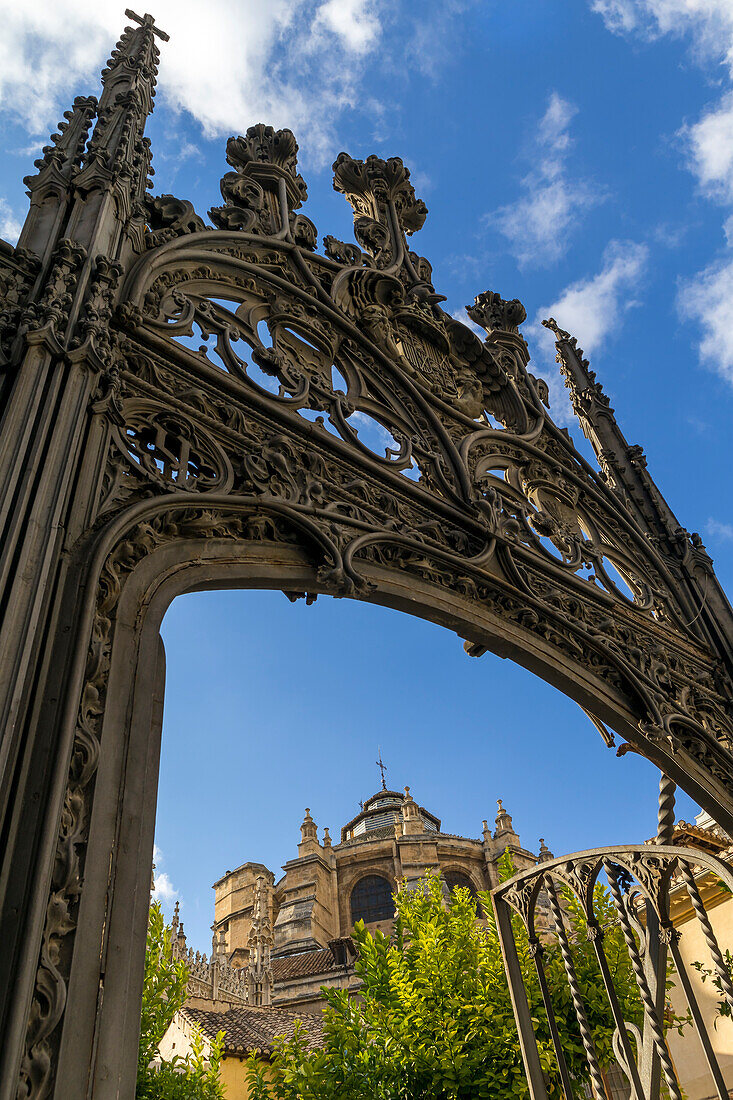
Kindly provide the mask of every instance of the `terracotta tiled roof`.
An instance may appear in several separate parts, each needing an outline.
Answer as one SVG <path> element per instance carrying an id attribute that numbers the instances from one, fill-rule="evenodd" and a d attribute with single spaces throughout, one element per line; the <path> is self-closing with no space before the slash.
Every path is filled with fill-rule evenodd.
<path id="1" fill-rule="evenodd" d="M 186 1007 L 180 1011 L 192 1022 L 199 1026 L 207 1039 L 214 1039 L 220 1030 L 225 1033 L 225 1053 L 248 1054 L 254 1052 L 271 1053 L 275 1036 L 291 1037 L 299 1020 L 307 1033 L 309 1047 L 322 1046 L 323 1036 L 323 1016 L 319 1013 L 296 1012 L 271 1006 L 261 1007 L 240 1007 L 231 1009 L 226 1012 L 216 1012 Z"/>
<path id="2" fill-rule="evenodd" d="M 329 948 L 308 951 L 285 957 L 272 959 L 273 978 L 276 984 L 297 978 L 325 974 L 335 969 L 334 956 Z"/>

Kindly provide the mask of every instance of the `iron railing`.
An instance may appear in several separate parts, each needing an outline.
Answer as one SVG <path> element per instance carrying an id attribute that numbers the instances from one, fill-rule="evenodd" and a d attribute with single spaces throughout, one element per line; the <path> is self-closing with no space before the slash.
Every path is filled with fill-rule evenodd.
<path id="1" fill-rule="evenodd" d="M 671 980 L 685 994 L 690 1023 L 683 1033 L 686 1042 L 700 1041 L 711 1076 L 711 1093 L 728 1100 L 729 1094 L 699 999 L 700 979 L 691 972 L 691 962 L 700 961 L 709 971 L 721 1001 L 733 1010 L 733 981 L 703 898 L 713 884 L 733 893 L 733 869 L 721 859 L 697 849 L 669 845 L 647 844 L 590 850 L 545 862 L 508 880 L 493 890 L 492 897 L 528 1082 L 532 1100 L 548 1100 L 548 1081 L 542 1066 L 533 1017 L 515 939 L 518 930 L 526 934 L 565 1100 L 574 1100 L 588 1094 L 577 1073 L 571 1073 L 561 1039 L 561 1021 L 551 995 L 544 959 L 549 946 L 561 955 L 573 1010 L 581 1038 L 592 1094 L 598 1100 L 609 1100 L 608 1078 L 597 1052 L 577 969 L 578 928 L 568 920 L 568 898 L 575 897 L 582 911 L 582 934 L 591 942 L 599 976 L 614 1024 L 613 1045 L 617 1063 L 628 1082 L 631 1100 L 657 1100 L 663 1088 L 672 1100 L 682 1100 L 683 1092 L 666 1033 L 669 1021 L 667 993 L 668 959 L 672 961 Z M 625 1018 L 603 942 L 609 930 L 609 910 L 617 939 L 624 944 L 639 997 L 642 1028 Z M 707 946 L 709 960 L 686 959 L 678 912 L 684 899 L 685 921 L 696 920 Z M 597 882 L 605 885 L 611 907 L 606 909 L 605 926 L 598 913 Z"/>

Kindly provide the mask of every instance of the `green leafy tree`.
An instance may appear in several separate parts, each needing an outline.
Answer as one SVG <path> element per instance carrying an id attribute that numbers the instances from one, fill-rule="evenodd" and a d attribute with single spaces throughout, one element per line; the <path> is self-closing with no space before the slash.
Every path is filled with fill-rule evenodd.
<path id="1" fill-rule="evenodd" d="M 476 921 L 476 901 L 467 890 L 455 889 L 450 907 L 445 906 L 440 878 L 429 873 L 418 890 L 397 893 L 395 927 L 391 940 L 378 931 L 371 935 L 360 921 L 353 933 L 359 952 L 356 971 L 363 984 L 358 1002 L 341 990 L 325 990 L 324 1041 L 321 1049 L 310 1049 L 304 1031 L 289 1040 L 279 1040 L 268 1075 L 253 1059 L 247 1071 L 252 1100 L 362 1100 L 367 1096 L 376 1100 L 459 1100 L 482 1097 L 522 1100 L 528 1091 L 492 907 L 488 895 L 480 898 L 486 920 Z M 579 982 L 601 1066 L 611 1064 L 614 1023 L 579 907 L 567 898 L 565 904 Z M 550 942 L 545 951 L 544 962 L 569 1070 L 580 1087 L 588 1078 L 586 1060 L 560 953 Z M 527 935 L 516 917 L 515 938 L 537 1034 L 540 1056 L 551 1096 L 561 1096 L 559 1077 Z M 641 1025 L 642 1014 L 633 974 L 609 900 L 599 886 L 597 902 L 608 924 L 605 945 L 625 1019 Z"/>
<path id="2" fill-rule="evenodd" d="M 184 1058 L 178 1056 L 155 1067 L 150 1067 L 166 1031 L 185 1000 L 189 969 L 183 960 L 174 959 L 169 928 L 165 923 L 160 903 L 152 902 L 150 909 L 147 939 L 136 1092 L 136 1100 L 221 1100 L 224 1095 L 218 1074 L 223 1050 L 224 1032 L 219 1032 L 206 1058 L 204 1037 L 198 1029 L 193 1032 L 190 1053 Z"/>
<path id="3" fill-rule="evenodd" d="M 725 992 L 724 986 L 720 976 L 717 971 L 706 966 L 701 962 L 697 961 L 690 964 L 700 973 L 703 984 L 709 979 L 719 995 L 714 1026 L 717 1027 L 718 1018 L 733 1018 L 733 1013 Z M 726 947 L 723 957 L 729 976 L 733 976 L 733 953 Z"/>

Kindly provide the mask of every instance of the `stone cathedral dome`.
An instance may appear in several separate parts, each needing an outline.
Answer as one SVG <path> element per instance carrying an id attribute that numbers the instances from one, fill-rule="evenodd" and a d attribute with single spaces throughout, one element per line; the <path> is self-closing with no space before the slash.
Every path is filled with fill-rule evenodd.
<path id="1" fill-rule="evenodd" d="M 334 844 L 327 827 L 321 833 L 308 807 L 301 825 L 297 855 L 283 865 L 280 879 L 262 863 L 248 862 L 227 873 L 215 883 L 214 935 L 218 957 L 231 967 L 251 968 L 255 938 L 267 959 L 265 985 L 272 990 L 272 1004 L 313 1008 L 319 1006 L 322 985 L 353 985 L 354 948 L 350 937 L 355 922 L 362 919 L 371 930 L 391 931 L 394 915 L 394 894 L 398 889 L 415 887 L 428 869 L 442 876 L 447 904 L 451 889 L 462 886 L 475 895 L 498 884 L 498 861 L 508 849 L 517 871 L 536 864 L 538 856 L 523 848 L 510 816 L 500 801 L 493 831 L 484 820 L 480 837 L 471 838 L 443 832 L 441 819 L 416 801 L 408 786 L 402 791 L 389 790 L 383 777 L 381 789 L 359 804 L 359 812 L 340 829 L 340 841 Z"/>
<path id="2" fill-rule="evenodd" d="M 385 786 L 361 804 L 361 812 L 341 828 L 341 843 L 363 837 L 369 840 L 378 836 L 394 835 L 395 825 L 401 820 L 404 803 L 410 798 L 408 786 L 403 792 L 388 790 Z M 441 820 L 423 807 L 418 806 L 419 816 L 426 832 L 440 832 Z"/>

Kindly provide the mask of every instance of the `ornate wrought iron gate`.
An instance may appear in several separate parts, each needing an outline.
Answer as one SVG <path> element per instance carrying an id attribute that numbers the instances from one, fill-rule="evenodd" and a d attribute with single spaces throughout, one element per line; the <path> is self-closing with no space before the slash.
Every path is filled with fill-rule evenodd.
<path id="1" fill-rule="evenodd" d="M 148 193 L 151 152 L 143 130 L 152 107 L 158 57 L 153 19 L 132 19 L 104 70 L 102 99 L 78 98 L 29 178 L 30 210 L 17 247 L 0 250 L 1 429 L 0 434 L 0 652 L 0 1098 L 132 1097 L 152 847 L 164 661 L 158 627 L 170 599 L 195 587 L 255 586 L 370 600 L 425 617 L 459 633 L 473 656 L 488 650 L 513 658 L 561 689 L 670 775 L 726 828 L 733 831 L 733 615 L 699 538 L 683 530 L 647 471 L 641 448 L 628 445 L 598 382 L 573 339 L 554 324 L 560 367 L 600 468 L 588 464 L 548 414 L 546 385 L 530 373 L 521 302 L 482 292 L 468 311 L 484 339 L 441 309 L 428 262 L 407 244 L 427 215 L 399 158 L 336 159 L 333 185 L 353 205 L 356 245 L 326 236 L 318 253 L 316 226 L 300 211 L 307 194 L 292 133 L 259 124 L 228 143 L 222 205 L 211 209 L 209 226 L 183 198 Z"/>
<path id="2" fill-rule="evenodd" d="M 698 882 L 711 877 L 733 891 L 733 873 L 729 864 L 701 850 L 657 843 L 633 847 L 621 846 L 586 851 L 548 861 L 503 883 L 492 896 L 532 1100 L 546 1100 L 548 1075 L 537 1041 L 538 1026 L 549 1032 L 564 1100 L 572 1100 L 580 1092 L 568 1068 L 542 959 L 548 949 L 560 951 L 595 1100 L 608 1100 L 609 1093 L 589 1023 L 576 968 L 577 926 L 571 935 L 561 899 L 568 893 L 578 901 L 584 918 L 585 932 L 596 956 L 598 984 L 604 988 L 615 1026 L 614 1051 L 632 1100 L 657 1100 L 663 1088 L 671 1100 L 681 1100 L 684 1095 L 666 1036 L 669 1007 L 667 1002 L 668 952 L 671 957 L 670 975 L 684 993 L 693 1032 L 685 1040 L 700 1043 L 710 1072 L 710 1089 L 721 1100 L 730 1096 L 696 992 L 692 966 L 709 964 L 723 1002 L 733 1011 L 733 980 L 730 967 L 716 936 Z M 642 1028 L 624 1016 L 604 941 L 609 925 L 598 918 L 598 888 L 604 881 L 612 899 L 616 925 L 620 927 L 637 984 L 643 1020 Z M 679 941 L 689 934 L 674 926 L 682 892 L 688 900 L 707 946 L 709 959 L 695 961 L 686 956 Z M 537 1020 L 538 1005 L 531 1009 L 517 951 L 517 937 L 525 937 L 535 968 L 544 1014 L 541 1022 Z"/>

